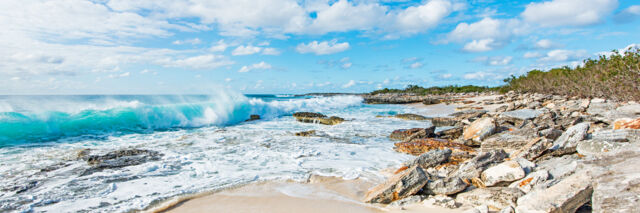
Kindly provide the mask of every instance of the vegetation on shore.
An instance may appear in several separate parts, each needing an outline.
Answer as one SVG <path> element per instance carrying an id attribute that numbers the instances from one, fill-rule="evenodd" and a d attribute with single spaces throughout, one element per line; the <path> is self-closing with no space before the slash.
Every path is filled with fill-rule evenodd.
<path id="1" fill-rule="evenodd" d="M 455 86 L 433 87 L 425 88 L 414 85 L 410 85 L 404 89 L 383 89 L 374 91 L 370 94 L 397 93 L 411 93 L 423 95 L 434 95 L 450 93 L 487 92 L 493 91 L 506 92 L 511 91 L 573 96 L 585 98 L 604 98 L 625 101 L 633 100 L 640 101 L 640 49 L 634 49 L 621 53 L 614 50 L 610 56 L 601 56 L 597 59 L 584 59 L 583 64 L 572 68 L 567 66 L 553 69 L 548 71 L 534 70 L 530 71 L 525 74 L 518 77 L 512 76 L 504 80 L 505 84 L 497 87 L 475 86 L 471 85 L 463 86 Z"/>

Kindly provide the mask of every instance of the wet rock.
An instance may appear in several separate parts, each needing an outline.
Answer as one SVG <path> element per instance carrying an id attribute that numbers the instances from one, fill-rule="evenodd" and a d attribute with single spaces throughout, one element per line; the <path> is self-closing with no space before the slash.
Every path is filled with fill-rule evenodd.
<path id="1" fill-rule="evenodd" d="M 552 144 L 548 139 L 542 138 L 536 138 L 531 140 L 526 144 L 524 145 L 519 149 L 511 153 L 511 158 L 523 158 L 529 160 L 534 160 L 541 155 L 552 146 Z"/>
<path id="2" fill-rule="evenodd" d="M 568 177 L 547 189 L 533 191 L 519 198 L 517 202 L 516 212 L 574 212 L 582 205 L 590 201 L 593 190 L 591 183 L 591 177 L 583 172 L 581 173 L 577 173 Z"/>
<path id="3" fill-rule="evenodd" d="M 516 110 L 512 111 L 504 112 L 500 115 L 499 119 L 499 123 L 508 122 L 514 125 L 515 126 L 521 126 L 524 122 L 528 120 L 532 120 L 537 117 L 543 114 L 543 112 L 539 110 L 525 109 L 519 109 L 521 110 Z"/>
<path id="4" fill-rule="evenodd" d="M 32 180 L 34 181 L 29 181 L 28 183 L 24 184 L 16 185 L 8 188 L 4 188 L 0 191 L 10 192 L 14 192 L 17 194 L 19 194 L 27 191 L 31 189 L 36 187 L 38 185 L 38 181 Z"/>
<path id="5" fill-rule="evenodd" d="M 458 208 L 458 207 L 454 199 L 448 196 L 438 195 L 434 195 L 436 196 L 429 196 L 424 202 L 425 204 L 429 204 L 446 208 L 453 209 Z"/>
<path id="6" fill-rule="evenodd" d="M 407 113 L 405 114 L 398 114 L 393 117 L 406 120 L 427 120 L 430 119 L 424 116 L 415 114 Z"/>
<path id="7" fill-rule="evenodd" d="M 435 149 L 437 150 L 432 150 L 423 154 L 419 155 L 415 160 L 409 162 L 409 163 L 405 166 L 409 168 L 414 166 L 418 166 L 426 170 L 426 169 L 437 166 L 448 160 L 451 155 L 452 151 L 449 149 L 439 150 L 441 149 Z"/>
<path id="8" fill-rule="evenodd" d="M 137 165 L 145 163 L 149 161 L 155 161 L 159 160 L 164 155 L 156 151 L 137 149 L 129 149 L 125 150 L 121 150 L 110 152 L 104 155 L 91 155 L 86 158 L 87 163 L 92 166 L 89 169 L 85 170 L 81 176 L 87 175 L 107 169 L 111 169 Z"/>
<path id="9" fill-rule="evenodd" d="M 623 119 L 618 119 L 614 121 L 614 129 L 640 129 L 640 118 L 635 119 L 625 118 L 621 118 Z"/>
<path id="10" fill-rule="evenodd" d="M 436 133 L 436 137 L 444 139 L 450 139 L 450 140 L 459 138 L 463 133 L 463 128 L 461 127 L 452 127 L 454 128 L 447 129 Z"/>
<path id="11" fill-rule="evenodd" d="M 530 192 L 534 188 L 550 178 L 547 170 L 538 170 L 540 171 L 533 172 L 529 174 L 525 177 L 520 180 L 516 181 L 509 185 L 510 188 L 516 188 L 526 193 Z"/>
<path id="12" fill-rule="evenodd" d="M 421 128 L 403 129 L 395 130 L 390 134 L 389 138 L 395 140 L 405 140 L 411 136 L 417 134 L 414 138 L 419 138 L 432 136 L 433 135 L 435 130 L 435 125 L 434 127 L 426 128 Z"/>
<path id="13" fill-rule="evenodd" d="M 296 136 L 306 137 L 315 136 L 316 134 L 316 130 L 311 130 L 307 131 L 303 131 L 295 133 Z"/>
<path id="14" fill-rule="evenodd" d="M 496 128 L 495 120 L 492 118 L 487 118 L 489 117 L 485 118 L 479 119 L 475 121 L 468 127 L 464 130 L 463 135 L 463 139 L 466 140 L 472 140 L 478 142 L 482 141 L 485 137 L 486 138 L 492 134 L 493 134 Z"/>
<path id="15" fill-rule="evenodd" d="M 261 119 L 260 115 L 252 114 L 249 119 L 245 120 L 247 122 L 249 121 L 253 121 Z"/>
<path id="16" fill-rule="evenodd" d="M 343 118 L 337 117 L 336 116 L 328 117 L 325 115 L 319 113 L 305 112 L 297 112 L 293 114 L 293 116 L 297 121 L 305 123 L 318 123 L 326 125 L 335 125 L 343 122 L 344 120 Z"/>
<path id="17" fill-rule="evenodd" d="M 591 135 L 591 139 L 594 140 L 602 141 L 619 142 L 640 142 L 640 130 L 636 129 L 616 129 L 614 130 L 606 130 L 594 132 Z"/>
<path id="18" fill-rule="evenodd" d="M 498 164 L 487 169 L 481 173 L 481 178 L 485 186 L 489 187 L 490 186 L 494 186 L 501 183 L 505 183 L 505 182 L 509 183 L 522 178 L 525 177 L 525 172 L 518 162 L 514 161 L 505 161 L 505 162 Z"/>
<path id="19" fill-rule="evenodd" d="M 460 192 L 467 188 L 468 183 L 464 181 L 458 177 L 447 177 L 445 178 L 441 178 L 429 181 L 424 187 L 423 192 L 427 194 L 436 195 L 452 195 Z"/>
<path id="20" fill-rule="evenodd" d="M 397 200 L 402 199 L 415 194 L 428 182 L 428 178 L 422 169 L 416 166 L 414 166 L 388 179 L 386 182 L 376 186 L 371 189 L 366 193 L 364 201 L 371 203 L 382 203 L 387 204 Z"/>
<path id="21" fill-rule="evenodd" d="M 76 154 L 76 159 L 80 160 L 84 160 L 86 161 L 88 157 L 92 150 L 88 148 L 85 148 L 78 150 Z"/>
<path id="22" fill-rule="evenodd" d="M 573 126 L 567 129 L 559 138 L 554 141 L 552 148 L 553 150 L 560 149 L 575 148 L 578 142 L 585 139 L 591 123 L 585 122 L 578 124 Z"/>
<path id="23" fill-rule="evenodd" d="M 455 118 L 445 117 L 436 117 L 431 119 L 432 124 L 437 127 L 448 126 L 455 126 L 458 122 L 459 121 Z"/>
<path id="24" fill-rule="evenodd" d="M 414 155 L 419 155 L 428 152 L 432 150 L 443 149 L 451 149 L 455 153 L 461 152 L 464 153 L 471 153 L 475 151 L 472 148 L 461 144 L 442 139 L 427 138 L 423 139 L 415 139 L 410 141 L 395 143 L 395 151 L 402 152 Z"/>
<path id="25" fill-rule="evenodd" d="M 498 210 L 511 206 L 515 206 L 518 198 L 525 194 L 518 189 L 503 187 L 493 187 L 491 188 L 477 188 L 470 191 L 461 193 L 456 196 L 456 201 L 464 204 L 475 205 L 487 205 L 489 209 Z"/>

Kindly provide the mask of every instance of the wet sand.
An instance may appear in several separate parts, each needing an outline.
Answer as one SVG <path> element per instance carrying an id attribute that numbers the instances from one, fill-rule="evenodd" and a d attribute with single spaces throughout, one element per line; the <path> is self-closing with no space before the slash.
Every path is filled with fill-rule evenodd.
<path id="1" fill-rule="evenodd" d="M 283 212 L 316 212 L 320 213 L 331 212 L 374 213 L 381 212 L 431 212 L 454 213 L 462 212 L 464 208 L 454 209 L 448 209 L 440 207 L 420 204 L 409 206 L 404 209 L 373 205 L 361 202 L 360 200 L 373 183 L 358 179 L 354 180 L 344 180 L 339 178 L 314 176 L 308 183 L 301 183 L 286 181 L 276 181 L 256 183 L 195 198 L 180 202 L 175 205 L 168 205 L 150 211 L 154 212 L 187 213 L 204 212 L 235 212 L 239 213 L 250 212 L 278 213 Z"/>

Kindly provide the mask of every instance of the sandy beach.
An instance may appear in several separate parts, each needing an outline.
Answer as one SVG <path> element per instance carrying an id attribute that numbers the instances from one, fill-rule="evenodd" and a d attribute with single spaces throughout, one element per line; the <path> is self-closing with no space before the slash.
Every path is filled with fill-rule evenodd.
<path id="1" fill-rule="evenodd" d="M 462 212 L 466 208 L 451 209 L 423 204 L 410 205 L 403 208 L 378 206 L 361 202 L 361 200 L 367 190 L 375 184 L 361 179 L 351 180 L 345 180 L 333 177 L 312 176 L 307 183 L 300 183 L 288 181 L 274 181 L 250 184 L 242 187 L 225 190 L 208 195 L 201 196 L 151 210 L 150 212 L 184 213 L 207 212 L 227 212 L 231 210 L 238 213 L 251 212 L 277 213 L 284 212 L 341 212 L 364 213 L 389 212 L 431 212 L 454 213 Z"/>

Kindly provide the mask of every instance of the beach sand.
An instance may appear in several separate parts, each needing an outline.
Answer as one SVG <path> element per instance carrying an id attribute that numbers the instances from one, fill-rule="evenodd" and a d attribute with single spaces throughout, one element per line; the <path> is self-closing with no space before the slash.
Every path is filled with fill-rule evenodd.
<path id="1" fill-rule="evenodd" d="M 374 205 L 361 202 L 361 200 L 368 189 L 375 184 L 361 179 L 348 180 L 332 177 L 313 176 L 307 183 L 301 183 L 289 181 L 275 181 L 255 183 L 202 196 L 196 197 L 179 202 L 170 203 L 152 210 L 150 212 L 184 213 L 207 212 L 234 212 L 238 213 L 251 212 L 277 213 L 284 212 L 316 212 L 320 213 L 329 212 L 370 213 L 383 212 L 431 212 L 454 213 L 462 212 L 465 208 L 451 209 L 431 205 L 417 204 L 408 206 L 403 209 Z"/>

